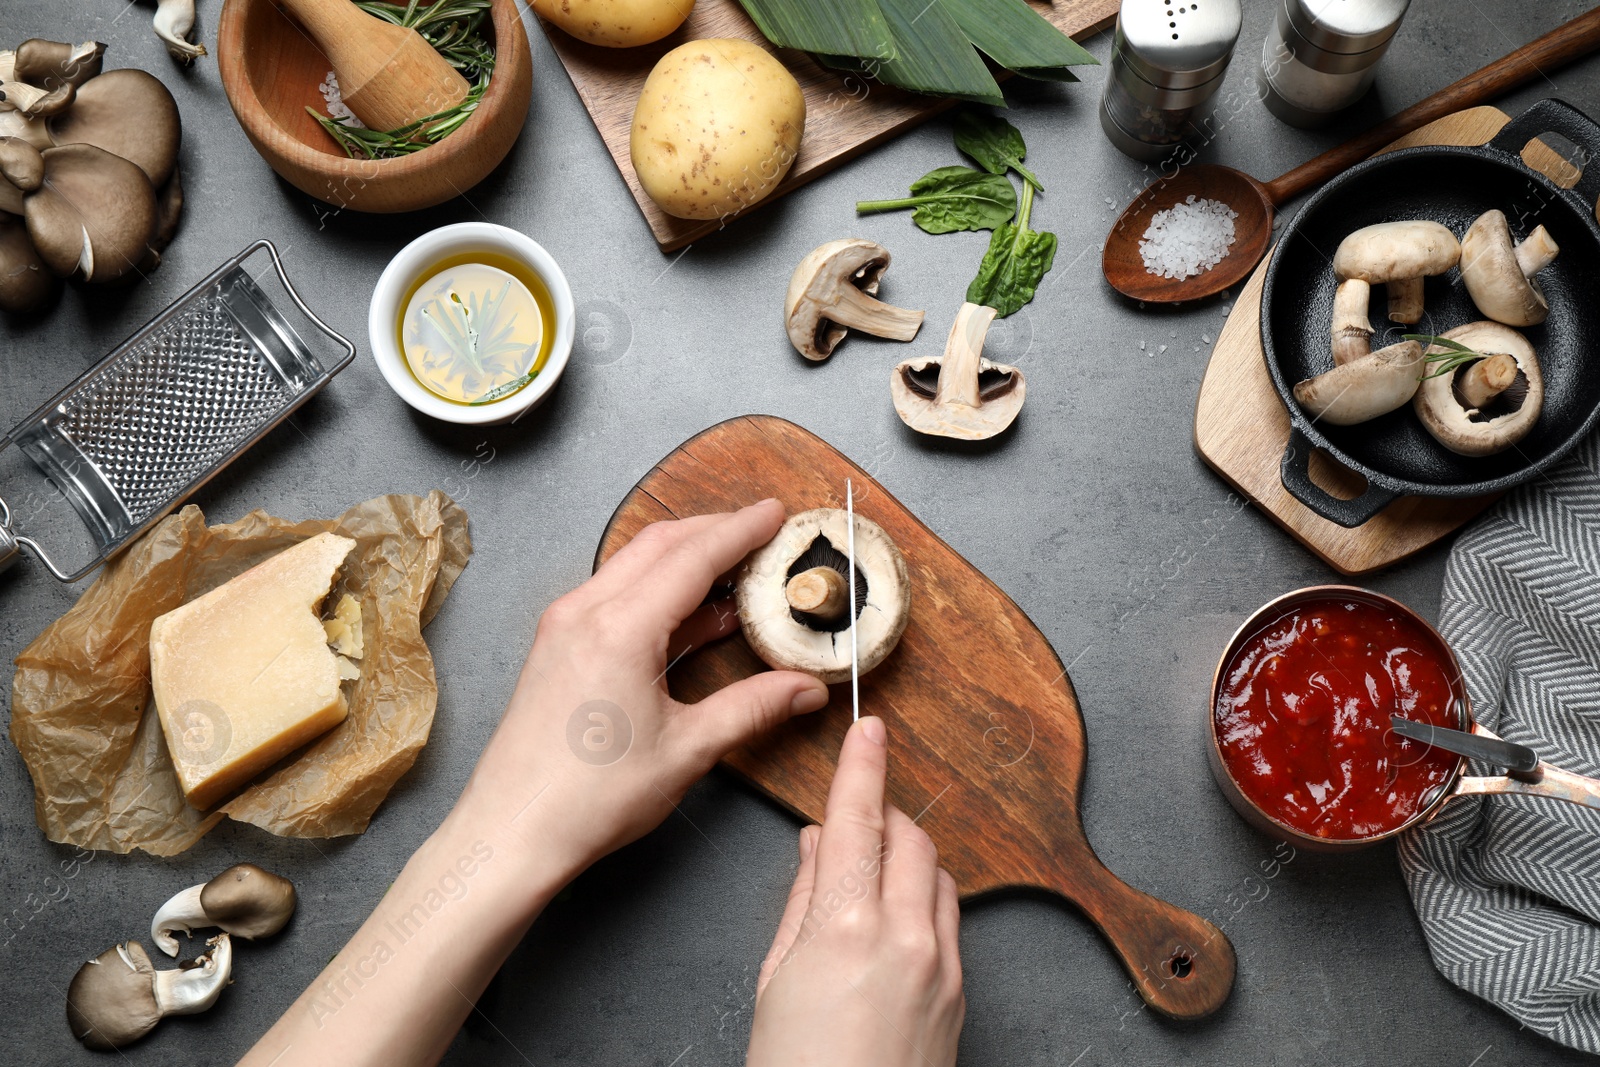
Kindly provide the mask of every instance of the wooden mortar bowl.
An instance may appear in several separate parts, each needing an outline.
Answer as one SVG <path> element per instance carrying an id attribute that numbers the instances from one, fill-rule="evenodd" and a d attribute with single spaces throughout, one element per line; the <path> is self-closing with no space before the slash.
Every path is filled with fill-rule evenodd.
<path id="1" fill-rule="evenodd" d="M 408 156 L 381 160 L 350 159 L 304 108 L 323 110 L 325 103 L 318 86 L 332 66 L 302 28 L 272 0 L 226 0 L 219 23 L 217 61 L 225 93 L 242 128 L 258 152 L 281 177 L 311 196 L 336 207 L 376 213 L 405 212 L 434 206 L 458 196 L 480 182 L 505 158 L 520 133 L 531 99 L 532 80 L 530 46 L 514 0 L 494 0 L 487 34 L 496 48 L 497 62 L 485 94 L 472 117 L 438 143 Z"/>

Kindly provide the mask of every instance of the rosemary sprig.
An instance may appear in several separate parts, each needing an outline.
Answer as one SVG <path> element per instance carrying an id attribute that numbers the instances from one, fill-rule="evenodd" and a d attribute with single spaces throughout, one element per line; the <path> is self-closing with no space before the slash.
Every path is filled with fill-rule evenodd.
<path id="1" fill-rule="evenodd" d="M 349 127 L 308 106 L 307 110 L 350 158 L 381 159 L 407 155 L 428 147 L 458 129 L 477 108 L 487 88 L 495 62 L 494 50 L 479 30 L 491 7 L 491 0 L 440 0 L 425 6 L 417 0 L 397 4 L 383 0 L 356 0 L 356 5 L 369 14 L 392 23 L 417 30 L 440 55 L 474 82 L 462 103 L 395 130 L 381 131 Z"/>
<path id="2" fill-rule="evenodd" d="M 1424 376 L 1423 380 L 1439 377 L 1452 373 L 1464 365 L 1488 358 L 1487 354 L 1472 349 L 1452 339 L 1440 336 L 1407 333 L 1402 335 L 1403 340 L 1416 341 L 1426 347 L 1443 347 L 1446 351 L 1424 356 L 1425 361 L 1430 364 L 1437 364 L 1438 368 L 1432 373 Z"/>

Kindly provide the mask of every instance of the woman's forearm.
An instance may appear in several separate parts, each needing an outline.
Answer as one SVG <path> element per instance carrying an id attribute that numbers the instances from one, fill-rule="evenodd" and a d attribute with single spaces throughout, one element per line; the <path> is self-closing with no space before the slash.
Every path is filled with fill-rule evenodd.
<path id="1" fill-rule="evenodd" d="M 437 1062 L 494 974 L 556 891 L 577 872 L 553 869 L 541 871 L 527 860 L 525 835 L 503 832 L 504 822 L 471 817 L 458 808 L 412 857 L 369 918 L 305 992 L 241 1062 L 250 1067 L 320 1065 L 347 1067 L 433 1064 Z"/>

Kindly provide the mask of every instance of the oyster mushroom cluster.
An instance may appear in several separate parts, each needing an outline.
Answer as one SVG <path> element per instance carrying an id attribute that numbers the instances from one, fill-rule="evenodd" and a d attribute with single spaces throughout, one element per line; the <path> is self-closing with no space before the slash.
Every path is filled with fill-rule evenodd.
<path id="1" fill-rule="evenodd" d="M 1460 455 L 1487 456 L 1507 449 L 1527 435 L 1539 417 L 1544 395 L 1542 376 L 1533 346 L 1515 328 L 1542 324 L 1550 308 L 1535 276 L 1554 259 L 1560 250 L 1542 224 L 1517 242 L 1503 212 L 1491 209 L 1476 219 L 1459 241 L 1448 228 L 1436 222 L 1416 220 L 1383 223 L 1356 230 L 1342 241 L 1332 260 L 1338 283 L 1334 301 L 1331 332 L 1332 369 L 1295 385 L 1294 397 L 1314 420 L 1348 426 L 1377 418 L 1409 403 L 1428 432 L 1444 447 Z M 1373 352 L 1368 303 L 1373 284 L 1387 287 L 1389 320 L 1411 326 L 1423 317 L 1423 279 L 1457 269 L 1483 320 L 1457 326 L 1436 337 L 1413 335 Z"/>
<path id="2" fill-rule="evenodd" d="M 177 169 L 182 127 L 175 99 L 157 78 L 137 68 L 101 72 L 105 46 L 94 41 L 76 45 L 33 39 L 0 54 L 0 310 L 19 315 L 40 311 L 56 297 L 63 280 L 74 275 L 90 283 L 106 283 L 154 270 L 176 230 L 184 199 Z"/>

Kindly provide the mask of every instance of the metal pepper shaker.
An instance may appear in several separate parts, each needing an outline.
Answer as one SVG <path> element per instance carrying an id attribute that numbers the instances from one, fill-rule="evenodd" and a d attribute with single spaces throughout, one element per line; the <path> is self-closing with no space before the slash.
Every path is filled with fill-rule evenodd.
<path id="1" fill-rule="evenodd" d="M 1270 111 L 1293 126 L 1308 127 L 1322 124 L 1339 111 L 1357 101 L 1369 89 L 1381 60 L 1407 11 L 1410 0 L 1279 0 L 1275 23 L 1264 44 L 1259 79 L 1263 99 Z"/>
<path id="2" fill-rule="evenodd" d="M 1243 19 L 1239 0 L 1122 0 L 1100 112 L 1102 126 L 1111 142 L 1123 152 L 1143 161 L 1163 160 L 1182 143 L 1205 140 L 1204 124 L 1230 61 Z"/>

